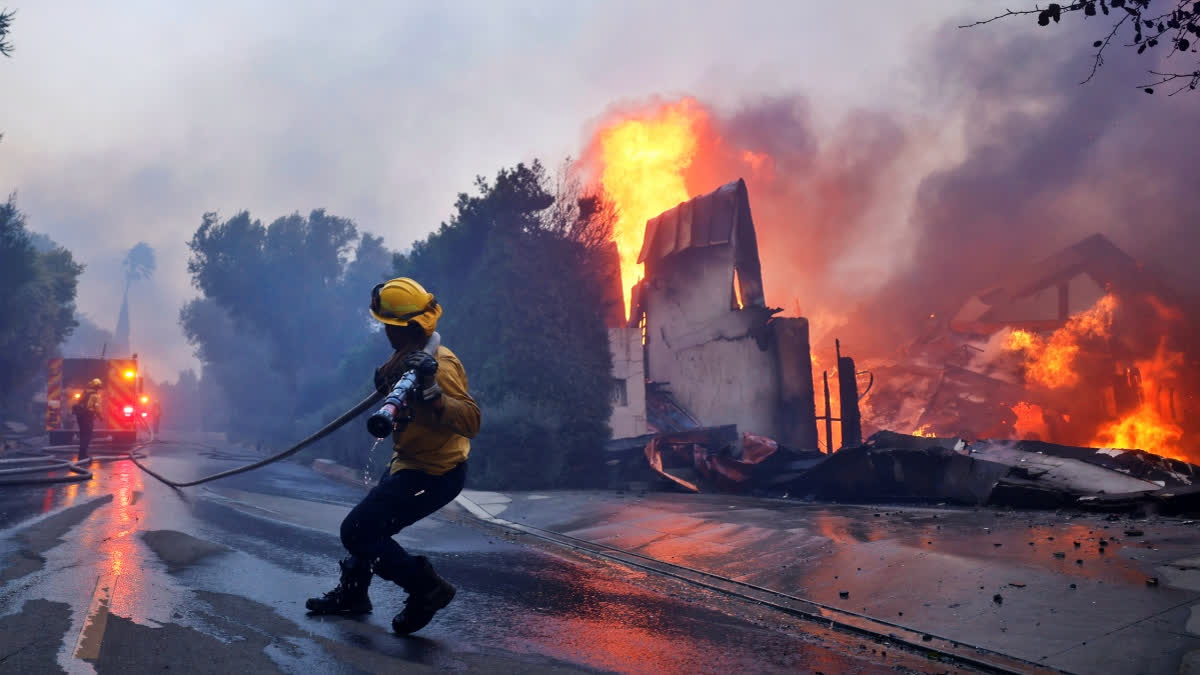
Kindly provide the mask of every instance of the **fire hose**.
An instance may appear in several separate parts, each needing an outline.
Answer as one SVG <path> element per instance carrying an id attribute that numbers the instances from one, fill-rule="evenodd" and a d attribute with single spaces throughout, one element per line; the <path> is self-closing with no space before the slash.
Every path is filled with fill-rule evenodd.
<path id="1" fill-rule="evenodd" d="M 68 476 L 43 476 L 0 480 L 0 486 L 15 485 L 37 485 L 88 481 L 94 476 L 85 465 L 91 461 L 105 461 L 130 460 L 140 469 L 160 482 L 173 488 L 190 487 L 250 471 L 291 456 L 331 434 L 384 398 L 384 393 L 373 392 L 368 397 L 316 432 L 286 450 L 250 464 L 189 481 L 174 481 L 154 471 L 141 462 L 146 456 L 142 451 L 153 443 L 145 443 L 136 445 L 126 452 L 112 455 L 96 455 L 89 458 L 72 461 L 58 458 L 46 454 L 15 458 L 0 459 L 0 467 L 14 464 L 14 468 L 0 468 L 0 476 L 6 476 L 51 471 L 68 470 Z M 75 446 L 51 446 L 41 449 L 47 452 L 63 449 L 75 450 Z M 15 466 L 28 464 L 32 466 Z"/>
<path id="2" fill-rule="evenodd" d="M 151 443 L 136 445 L 127 452 L 115 455 L 98 455 L 90 459 L 102 461 L 130 460 L 140 469 L 162 483 L 176 489 L 194 486 L 254 470 L 289 457 L 328 436 L 382 400 L 384 404 L 367 420 L 368 431 L 377 438 L 387 437 L 401 420 L 399 416 L 408 398 L 416 388 L 419 378 L 415 371 L 406 371 L 389 392 L 373 392 L 353 407 L 309 436 L 284 451 L 246 465 L 189 481 L 173 481 L 145 466 L 140 460 L 147 457 L 140 452 Z M 66 469 L 70 473 L 65 476 L 47 476 L 4 480 L 0 480 L 0 485 L 32 485 L 87 481 L 93 477 L 92 471 L 81 465 L 90 460 L 85 459 L 73 461 L 58 459 L 49 455 L 35 455 L 21 458 L 0 459 L 0 465 L 40 462 L 47 465 L 0 469 L 0 476 Z M 440 342 L 440 335 L 434 331 L 424 348 L 425 353 L 435 355 Z M 50 446 L 42 450 L 48 451 L 75 446 Z"/>

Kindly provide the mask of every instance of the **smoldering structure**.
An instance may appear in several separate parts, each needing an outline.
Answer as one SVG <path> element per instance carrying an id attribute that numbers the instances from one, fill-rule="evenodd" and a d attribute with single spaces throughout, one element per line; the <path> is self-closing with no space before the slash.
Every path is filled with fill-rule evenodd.
<path id="1" fill-rule="evenodd" d="M 633 287 L 629 322 L 609 328 L 614 364 L 614 440 L 609 447 L 615 482 L 648 482 L 693 491 L 759 492 L 855 501 L 910 499 L 1036 507 L 1145 508 L 1185 513 L 1197 499 L 1191 483 L 1200 473 L 1181 448 L 1195 438 L 1187 423 L 1191 407 L 1185 364 L 1174 356 L 1186 340 L 1173 328 L 1178 318 L 1169 289 L 1106 239 L 1095 235 L 1029 266 L 969 298 L 948 320 L 934 317 L 923 335 L 899 349 L 897 358 L 864 361 L 871 383 L 860 393 L 854 361 L 839 352 L 831 405 L 827 372 L 815 385 L 807 319 L 782 317 L 765 303 L 757 241 L 746 184 L 740 179 L 667 210 L 648 221 L 638 262 L 645 264 L 645 277 Z M 859 419 L 872 438 L 863 443 Z M 1154 446 L 1132 451 L 1138 439 Z"/>
<path id="2" fill-rule="evenodd" d="M 708 425 L 733 424 L 772 437 L 791 447 L 817 447 L 816 426 L 813 417 L 812 371 L 806 318 L 775 318 L 780 310 L 766 307 L 757 244 L 746 185 L 740 180 L 683 203 L 649 221 L 639 262 L 646 266 L 646 277 L 634 287 L 631 327 L 641 328 L 648 381 L 661 384 L 685 410 Z"/>
<path id="3" fill-rule="evenodd" d="M 746 183 L 741 179 L 673 207 L 648 221 L 638 262 L 645 265 L 645 277 L 634 286 L 628 325 L 609 328 L 614 367 L 613 451 L 644 450 L 650 465 L 661 475 L 694 490 L 696 472 L 734 486 L 748 481 L 752 472 L 781 449 L 803 463 L 819 447 L 808 320 L 777 316 L 782 310 L 766 306 L 757 241 Z M 673 455 L 687 460 L 688 467 L 672 461 Z"/>

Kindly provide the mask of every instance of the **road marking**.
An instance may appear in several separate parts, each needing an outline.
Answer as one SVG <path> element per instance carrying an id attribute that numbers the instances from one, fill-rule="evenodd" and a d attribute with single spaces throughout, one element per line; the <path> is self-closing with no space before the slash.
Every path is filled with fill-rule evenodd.
<path id="1" fill-rule="evenodd" d="M 473 515 L 482 520 L 495 523 L 504 526 L 513 525 L 508 521 L 494 516 L 474 501 L 461 493 L 455 498 L 455 502 L 464 508 Z"/>
<path id="2" fill-rule="evenodd" d="M 110 604 L 119 576 L 111 573 L 98 577 L 96 585 L 83 626 L 78 637 L 74 654 L 77 659 L 94 661 L 99 658 L 100 650 L 106 627 Z"/>

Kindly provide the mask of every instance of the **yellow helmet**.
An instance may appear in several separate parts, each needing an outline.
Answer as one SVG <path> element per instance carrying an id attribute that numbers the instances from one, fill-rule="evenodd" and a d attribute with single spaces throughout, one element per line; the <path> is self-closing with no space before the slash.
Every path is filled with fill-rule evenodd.
<path id="1" fill-rule="evenodd" d="M 90 383 L 90 388 L 102 388 L 102 382 L 99 378 L 94 378 Z"/>
<path id="2" fill-rule="evenodd" d="M 432 295 L 417 282 L 409 278 L 397 278 L 375 286 L 372 290 L 370 310 L 371 315 L 380 322 L 395 326 L 406 326 L 414 323 L 420 326 L 427 336 L 432 335 L 443 310 Z"/>

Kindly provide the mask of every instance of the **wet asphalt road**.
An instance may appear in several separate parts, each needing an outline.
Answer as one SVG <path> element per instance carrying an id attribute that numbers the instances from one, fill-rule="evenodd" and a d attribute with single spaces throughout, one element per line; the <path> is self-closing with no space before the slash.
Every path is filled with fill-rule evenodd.
<path id="1" fill-rule="evenodd" d="M 377 579 L 371 590 L 375 613 L 359 619 L 306 616 L 303 600 L 333 587 L 341 551 L 336 525 L 364 490 L 334 482 L 298 464 L 283 463 L 180 493 L 160 484 L 127 461 L 91 465 L 96 479 L 80 484 L 0 488 L 0 672 L 203 672 L 398 672 L 440 670 L 478 672 L 947 672 L 957 670 L 936 661 L 615 563 L 595 559 L 483 523 L 454 504 L 397 537 L 408 548 L 426 554 L 459 589 L 457 599 L 417 636 L 402 638 L 390 633 L 390 618 L 403 604 L 403 591 Z M 236 449 L 224 455 L 193 446 L 169 443 L 153 447 L 149 464 L 166 475 L 182 481 L 237 465 Z"/>

